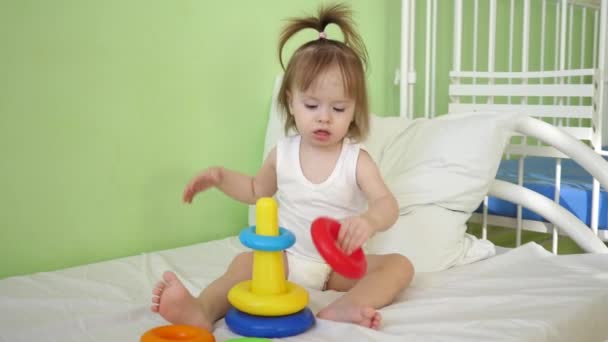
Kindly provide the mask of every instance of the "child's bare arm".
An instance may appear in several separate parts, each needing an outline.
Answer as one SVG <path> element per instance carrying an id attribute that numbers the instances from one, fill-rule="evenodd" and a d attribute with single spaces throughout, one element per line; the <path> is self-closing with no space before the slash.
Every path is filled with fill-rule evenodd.
<path id="1" fill-rule="evenodd" d="M 374 228 L 375 232 L 383 231 L 391 227 L 397 220 L 399 213 L 398 204 L 395 197 L 388 188 L 383 179 L 375 163 L 367 152 L 363 150 L 361 150 L 357 166 L 357 181 L 359 186 L 366 196 L 368 201 L 368 209 L 362 216 L 370 220 Z"/>
<path id="2" fill-rule="evenodd" d="M 273 149 L 254 178 L 239 172 L 221 167 L 212 167 L 205 170 L 196 176 L 189 182 L 184 191 L 183 198 L 184 202 L 191 203 L 193 197 L 198 193 L 206 190 L 212 187 L 216 187 L 230 197 L 241 202 L 254 205 L 258 198 L 262 197 L 273 196 L 277 189 L 276 176 L 276 151 Z"/>
<path id="3" fill-rule="evenodd" d="M 338 244 L 342 250 L 349 254 L 362 245 L 376 232 L 385 230 L 392 226 L 397 220 L 399 212 L 397 201 L 384 182 L 376 165 L 367 152 L 361 149 L 357 165 L 357 183 L 366 196 L 368 201 L 368 209 L 359 216 L 347 218 L 343 223 L 338 238 Z"/>

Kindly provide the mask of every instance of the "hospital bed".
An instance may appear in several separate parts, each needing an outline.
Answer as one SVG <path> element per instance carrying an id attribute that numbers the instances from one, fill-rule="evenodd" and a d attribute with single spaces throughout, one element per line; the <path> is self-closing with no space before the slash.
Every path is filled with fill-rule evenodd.
<path id="1" fill-rule="evenodd" d="M 282 341 L 332 341 L 348 339 L 355 341 L 461 341 L 485 340 L 540 341 L 600 341 L 608 336 L 608 326 L 601 320 L 608 312 L 608 248 L 583 223 L 548 199 L 544 201 L 531 197 L 528 190 L 506 182 L 495 182 L 490 190 L 503 198 L 531 206 L 557 224 L 589 253 L 576 255 L 554 255 L 535 243 L 529 243 L 513 249 L 500 249 L 494 257 L 436 272 L 418 272 L 411 287 L 400 295 L 395 303 L 381 310 L 384 322 L 381 330 L 376 331 L 348 324 L 319 320 L 309 332 Z M 168 323 L 149 310 L 151 290 L 165 270 L 174 270 L 191 292 L 197 293 L 225 270 L 232 257 L 245 249 L 235 237 L 54 271 L 0 279 L 0 342 L 33 341 L 61 342 L 106 341 L 135 341 L 148 329 Z M 608 184 L 608 164 L 576 139 L 558 133 L 557 145 L 567 153 L 572 153 L 603 184 Z M 332 291 L 321 292 L 310 289 L 312 311 L 316 311 L 341 294 Z M 532 134 L 535 129 L 546 128 L 540 121 L 523 117 L 515 129 Z M 214 333 L 219 342 L 235 336 L 221 320 Z M 392 118 L 373 118 L 376 122 Z"/>

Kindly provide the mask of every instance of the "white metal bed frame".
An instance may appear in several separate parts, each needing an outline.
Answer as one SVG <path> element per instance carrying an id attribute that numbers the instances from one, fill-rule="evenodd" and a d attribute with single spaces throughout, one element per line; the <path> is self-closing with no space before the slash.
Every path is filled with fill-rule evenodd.
<path id="1" fill-rule="evenodd" d="M 550 123 L 540 128 L 549 130 L 556 126 L 589 146 L 599 159 L 608 152 L 602 150 L 603 144 L 608 145 L 608 22 L 608 0 L 509 0 L 509 54 L 508 71 L 496 71 L 497 16 L 498 0 L 489 0 L 489 13 L 479 14 L 480 0 L 454 0 L 453 60 L 450 75 L 448 113 L 479 111 L 494 111 L 523 113 Z M 424 117 L 436 116 L 436 65 L 437 33 L 437 16 L 438 0 L 402 0 L 401 59 L 400 81 L 400 115 L 414 118 L 414 101 L 424 101 Z M 563 153 L 564 144 L 560 138 L 551 139 L 551 145 L 563 147 L 561 151 L 550 146 L 542 139 L 535 141 L 522 137 L 511 141 L 505 152 L 507 157 L 516 156 L 518 160 L 518 186 L 497 180 L 493 185 L 488 195 L 508 200 L 517 204 L 517 218 L 488 215 L 486 196 L 482 214 L 473 214 L 472 221 L 482 223 L 482 237 L 487 238 L 487 224 L 516 228 L 516 245 L 520 246 L 522 229 L 553 234 L 553 253 L 557 252 L 559 234 L 567 232 L 572 220 L 551 220 L 553 209 L 546 211 L 529 198 L 539 201 L 546 199 L 522 187 L 525 156 L 554 157 L 556 175 L 554 201 L 560 201 L 561 159 L 570 157 Z M 417 1 L 426 5 L 426 29 L 424 37 L 425 56 L 424 69 L 425 81 L 424 94 L 415 94 L 416 72 L 413 52 L 416 47 L 415 14 Z M 541 10 L 540 30 L 541 41 L 539 70 L 530 70 L 531 1 L 540 2 Z M 473 5 L 472 70 L 463 70 L 463 4 L 467 1 Z M 608 230 L 598 230 L 600 184 L 608 190 L 608 183 L 600 181 L 598 177 L 605 177 L 606 170 L 598 170 L 594 175 L 590 232 L 608 242 Z M 516 1 L 523 7 L 523 24 L 521 39 L 521 70 L 514 70 L 514 9 Z M 487 70 L 479 70 L 478 63 L 479 15 L 487 15 L 489 19 L 487 50 Z M 521 215 L 523 206 L 536 211 L 551 222 L 524 220 Z M 573 43 L 575 12 L 579 19 L 580 44 L 578 51 Z M 544 18 L 555 13 L 555 25 L 552 36 Z M 554 38 L 555 51 L 545 51 L 545 39 Z M 553 66 L 544 65 L 545 53 L 552 53 L 554 57 Z M 585 63 L 588 44 L 592 47 L 592 64 Z M 573 53 L 580 53 L 580 66 L 573 65 Z M 593 31 L 587 32 L 587 18 L 593 18 Z M 539 131 L 526 132 L 536 136 L 545 134 Z M 526 129 L 531 124 L 522 124 L 519 131 Z M 581 160 L 573 157 L 581 166 Z M 580 147 L 576 153 L 583 153 Z"/>

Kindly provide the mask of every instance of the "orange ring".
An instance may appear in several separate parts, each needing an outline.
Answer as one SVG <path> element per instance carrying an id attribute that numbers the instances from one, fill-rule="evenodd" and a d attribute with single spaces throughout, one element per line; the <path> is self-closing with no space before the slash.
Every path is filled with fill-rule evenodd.
<path id="1" fill-rule="evenodd" d="M 188 325 L 168 325 L 151 329 L 142 335 L 140 342 L 170 342 L 174 341 L 187 342 L 215 342 L 214 336 L 206 330 Z"/>

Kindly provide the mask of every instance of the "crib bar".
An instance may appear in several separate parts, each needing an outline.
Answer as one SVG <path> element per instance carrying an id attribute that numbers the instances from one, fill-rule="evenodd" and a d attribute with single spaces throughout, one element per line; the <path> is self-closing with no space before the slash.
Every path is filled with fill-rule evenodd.
<path id="1" fill-rule="evenodd" d="M 489 31 L 488 54 L 488 72 L 495 72 L 495 51 L 496 29 L 496 22 L 497 18 L 496 5 L 496 0 L 491 0 L 490 3 Z M 489 104 L 493 103 L 494 98 L 490 96 L 488 99 Z M 493 83 L 493 79 L 489 79 L 489 84 Z"/>
<path id="2" fill-rule="evenodd" d="M 593 1 L 585 0 L 569 0 L 570 3 L 577 6 L 585 8 L 598 9 L 599 9 L 599 6 L 594 3 Z"/>
<path id="3" fill-rule="evenodd" d="M 400 116 L 411 118 L 411 112 L 408 111 L 410 98 L 408 95 L 408 91 L 410 87 L 409 78 L 410 69 L 409 56 L 412 49 L 409 38 L 410 36 L 409 32 L 410 26 L 409 22 L 410 18 L 409 12 L 410 8 L 410 0 L 404 0 L 401 4 L 402 19 L 401 28 L 401 45 L 400 68 Z"/>
<path id="4" fill-rule="evenodd" d="M 488 211 L 488 205 L 489 197 L 485 195 L 483 202 L 483 206 L 482 213 L 483 217 L 482 222 L 482 234 L 481 238 L 483 239 L 487 239 L 487 235 Z"/>
<path id="5" fill-rule="evenodd" d="M 452 96 L 471 96 L 475 95 L 480 96 L 553 96 L 568 97 L 572 96 L 577 97 L 593 97 L 594 91 L 593 85 L 589 84 L 585 84 L 551 85 L 547 84 L 543 85 L 537 84 L 491 84 L 483 86 L 466 84 L 453 84 L 449 86 L 449 91 Z"/>
<path id="6" fill-rule="evenodd" d="M 567 46 L 568 48 L 568 60 L 567 65 L 568 63 L 568 69 L 572 69 L 572 58 L 574 53 L 573 42 L 573 31 L 574 13 L 575 9 L 573 5 L 569 5 L 569 10 L 568 31 L 568 42 Z"/>
<path id="7" fill-rule="evenodd" d="M 436 70 L 437 60 L 436 56 L 437 44 L 437 0 L 433 0 L 432 21 L 432 37 L 431 39 L 432 43 L 431 52 L 432 50 L 431 75 L 431 96 L 430 103 L 431 101 L 430 116 L 435 117 L 436 113 L 435 109 L 436 87 Z"/>
<path id="8" fill-rule="evenodd" d="M 522 72 L 528 72 L 529 55 L 529 47 L 530 25 L 530 0 L 524 0 L 524 22 L 522 42 Z M 526 95 L 521 100 L 520 104 L 524 105 L 527 104 L 528 98 Z M 522 143 L 528 144 L 528 139 L 526 136 L 522 141 Z M 527 84 L 529 80 L 523 79 L 521 84 Z"/>
<path id="9" fill-rule="evenodd" d="M 597 236 L 598 231 L 599 221 L 599 199 L 600 185 L 596 178 L 593 181 L 592 193 L 592 197 L 591 220 L 591 228 Z"/>
<path id="10" fill-rule="evenodd" d="M 593 136 L 592 128 L 590 127 L 585 127 L 563 126 L 558 126 L 561 130 L 571 135 L 579 140 L 584 140 L 591 141 L 591 140 Z M 563 118 L 560 119 L 564 120 Z M 517 136 L 517 134 L 514 135 Z"/>
<path id="11" fill-rule="evenodd" d="M 518 204 L 517 207 L 517 216 L 516 239 L 516 246 L 521 246 L 521 239 L 523 224 L 522 205 Z M 523 187 L 524 165 L 524 156 L 519 157 L 518 164 L 518 185 Z"/>
<path id="12" fill-rule="evenodd" d="M 572 38 L 573 40 L 573 24 L 574 6 L 570 5 L 569 9 L 568 34 L 568 69 L 572 69 L 572 57 L 574 53 Z M 567 100 L 567 105 L 571 104 L 572 97 L 568 97 Z M 572 83 L 572 77 L 568 77 L 567 82 L 568 83 Z"/>
<path id="13" fill-rule="evenodd" d="M 576 76 L 595 76 L 596 69 L 574 69 L 570 70 L 562 70 L 540 71 L 514 72 L 494 72 L 472 71 L 450 71 L 449 76 L 453 78 L 484 78 L 507 79 L 526 79 L 559 77 Z"/>
<path id="14" fill-rule="evenodd" d="M 592 62 L 592 66 L 594 69 L 598 68 L 597 62 L 598 58 L 598 43 L 599 21 L 599 11 L 595 10 L 597 11 L 594 11 L 594 24 L 593 45 L 593 51 Z"/>
<path id="15" fill-rule="evenodd" d="M 566 33 L 567 23 L 567 9 L 568 7 L 567 0 L 561 0 L 561 12 L 560 33 L 561 37 L 560 40 L 560 55 L 559 53 L 560 60 L 559 69 L 564 71 L 566 60 L 566 37 L 567 31 Z"/>
<path id="16" fill-rule="evenodd" d="M 568 8 L 568 4 L 567 0 L 561 0 L 561 6 L 560 37 L 560 65 L 559 70 L 565 70 L 567 41 L 566 42 L 567 28 L 568 19 L 567 21 Z M 563 104 L 563 98 L 558 96 L 558 100 L 557 104 Z M 564 82 L 565 78 L 563 77 L 559 78 L 560 87 Z M 559 93 L 555 95 L 560 96 Z"/>
<path id="17" fill-rule="evenodd" d="M 593 143 L 596 151 L 600 151 L 602 147 L 602 142 L 608 144 L 608 121 L 603 118 L 607 110 L 606 105 L 607 98 L 606 97 L 606 89 L 608 78 L 608 22 L 608 0 L 602 0 L 601 13 L 601 18 L 605 18 L 601 21 L 599 44 L 598 69 L 601 71 L 597 79 L 598 85 L 598 92 L 596 116 L 594 119 L 594 123 L 596 130 L 595 137 Z"/>
<path id="18" fill-rule="evenodd" d="M 540 58 L 540 70 L 542 73 L 545 69 L 544 67 L 545 45 L 545 40 L 546 12 L 546 0 L 542 0 L 541 15 L 541 37 Z M 544 79 L 541 79 L 540 82 L 542 84 L 544 83 Z"/>
<path id="19" fill-rule="evenodd" d="M 508 71 L 511 72 L 513 71 L 513 55 L 514 47 L 513 49 L 514 41 L 514 5 L 514 0 L 510 1 L 509 24 L 509 58 Z M 509 95 L 508 100 L 508 104 L 511 104 L 512 99 Z M 510 78 L 507 82 L 511 85 L 512 81 Z"/>
<path id="20" fill-rule="evenodd" d="M 506 147 L 505 152 L 509 154 L 518 155 L 537 156 L 541 156 L 557 158 L 564 158 L 568 159 L 569 157 L 563 153 L 552 147 L 546 146 L 531 146 L 517 145 L 511 144 Z"/>
<path id="21" fill-rule="evenodd" d="M 560 24 L 561 12 L 560 14 L 561 7 L 559 3 L 560 2 L 556 2 L 555 7 L 555 26 L 554 31 L 555 29 L 554 44 L 555 48 L 554 53 L 554 61 L 553 70 L 559 70 L 559 66 L 558 61 L 560 53 L 560 42 L 559 38 L 561 34 L 560 29 L 561 28 Z M 553 98 L 553 104 L 557 104 L 558 102 L 557 96 Z M 554 83 L 558 83 L 558 79 L 557 76 L 554 80 Z M 555 120 L 551 122 L 553 125 L 557 124 Z"/>
<path id="22" fill-rule="evenodd" d="M 527 72 L 529 68 L 528 66 L 529 62 L 529 48 L 530 26 L 530 0 L 524 0 L 524 21 L 522 43 L 523 41 L 522 52 L 522 72 Z M 527 82 L 527 80 L 525 79 L 522 81 Z M 524 101 L 528 100 L 524 97 Z"/>
<path id="23" fill-rule="evenodd" d="M 424 117 L 427 118 L 429 117 L 430 107 L 430 89 L 431 81 L 430 83 L 431 57 L 431 43 L 432 5 L 432 0 L 426 0 L 426 21 L 425 44 L 425 80 L 424 103 Z"/>
<path id="24" fill-rule="evenodd" d="M 564 105 L 560 106 L 552 105 L 521 105 L 497 104 L 455 103 L 451 103 L 448 107 L 450 113 L 459 113 L 475 111 L 487 111 L 521 113 L 537 117 L 566 118 L 578 118 L 591 119 L 593 115 L 593 107 L 591 106 L 574 105 L 568 106 Z"/>
<path id="25" fill-rule="evenodd" d="M 522 224 L 523 228 L 527 231 L 537 232 L 551 234 L 553 230 L 552 228 L 553 224 L 546 222 L 533 220 L 523 219 Z M 489 224 L 501 227 L 507 227 L 511 228 L 516 227 L 517 219 L 512 217 L 493 215 L 488 213 L 488 222 Z M 601 229 L 598 233 L 598 237 L 604 241 L 608 241 L 608 230 Z M 473 213 L 471 217 L 471 222 L 480 223 L 482 219 L 482 214 L 477 213 Z M 558 235 L 568 235 L 562 231 L 558 231 Z"/>
<path id="26" fill-rule="evenodd" d="M 560 201 L 561 185 L 561 173 L 562 169 L 561 164 L 561 158 L 555 158 L 555 181 L 554 200 L 558 206 Z M 553 231 L 552 233 L 553 237 L 552 250 L 553 254 L 557 254 L 558 246 L 558 228 L 556 225 L 552 225 Z"/>
<path id="27" fill-rule="evenodd" d="M 580 67 L 582 70 L 585 66 L 585 59 L 586 41 L 585 39 L 586 35 L 586 18 L 587 14 L 586 7 L 583 7 L 582 12 L 581 35 L 580 39 L 581 43 L 580 54 Z M 579 77 L 579 83 L 584 83 L 584 77 L 580 76 Z M 584 99 L 582 97 L 580 98 L 579 99 L 579 104 L 582 104 Z M 580 126 L 580 121 L 579 124 Z"/>
<path id="28" fill-rule="evenodd" d="M 497 18 L 496 7 L 496 0 L 491 0 L 490 3 L 489 31 L 488 54 L 488 71 L 492 73 L 495 69 L 495 50 L 496 28 L 496 22 Z"/>
<path id="29" fill-rule="evenodd" d="M 596 77 L 597 87 L 597 92 L 595 100 L 595 104 L 597 108 L 594 117 L 595 130 L 592 142 L 595 150 L 599 152 L 602 151 L 602 143 L 608 143 L 608 138 L 603 137 L 608 131 L 608 126 L 605 126 L 607 122 L 602 122 L 603 118 L 603 114 L 606 110 L 606 82 L 608 79 L 608 52 L 606 51 L 608 48 L 607 34 L 608 26 L 606 18 L 608 18 L 608 0 L 602 0 L 601 13 L 601 17 L 605 19 L 601 21 L 601 26 L 599 29 L 599 42 L 595 45 L 599 45 L 599 50 L 597 64 L 599 71 Z M 591 228 L 596 235 L 598 234 L 599 216 L 599 200 L 600 184 L 594 177 L 592 190 Z M 596 12 L 595 23 L 596 31 L 598 26 L 597 9 Z M 594 32 L 594 40 L 597 36 L 597 32 Z"/>
<path id="30" fill-rule="evenodd" d="M 555 225 L 552 225 L 551 230 L 552 228 L 552 253 L 556 255 L 558 254 L 559 233 L 559 228 Z"/>
<path id="31" fill-rule="evenodd" d="M 474 3 L 473 26 L 473 43 L 472 70 L 477 72 L 478 68 L 477 66 L 478 44 L 478 33 L 479 1 L 475 0 Z M 472 103 L 476 103 L 478 101 L 474 95 Z M 472 78 L 472 84 L 476 84 L 476 78 Z"/>
<path id="32" fill-rule="evenodd" d="M 414 50 L 415 52 L 415 24 L 416 0 L 404 0 L 410 6 L 409 15 L 410 13 L 409 22 L 409 35 L 410 33 L 409 42 L 409 69 L 411 77 L 410 77 L 408 90 L 407 95 L 410 100 L 409 102 L 408 100 L 409 106 L 407 106 L 408 114 L 408 118 L 413 118 L 414 108 L 414 87 L 416 80 Z"/>
<path id="33" fill-rule="evenodd" d="M 457 72 L 461 70 L 461 59 L 462 37 L 462 23 L 463 7 L 462 0 L 454 0 L 454 29 L 453 61 L 453 70 Z"/>
<path id="34" fill-rule="evenodd" d="M 542 0 L 541 7 L 541 29 L 540 60 L 539 67 L 541 73 L 545 70 L 544 65 L 545 41 L 546 14 L 546 0 Z M 540 104 L 543 106 L 545 98 L 540 98 Z M 545 83 L 545 78 L 541 78 L 540 83 L 541 85 Z M 536 145 L 540 146 L 542 145 L 542 141 L 538 140 Z M 551 117 L 552 122 L 556 118 Z M 528 115 L 534 115 L 533 113 Z"/>
<path id="35" fill-rule="evenodd" d="M 513 70 L 513 66 L 514 36 L 514 16 L 515 18 L 514 9 L 514 0 L 510 0 L 509 19 L 509 63 L 508 70 L 511 71 Z"/>

